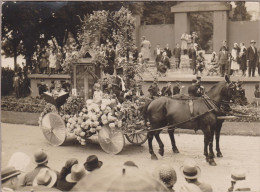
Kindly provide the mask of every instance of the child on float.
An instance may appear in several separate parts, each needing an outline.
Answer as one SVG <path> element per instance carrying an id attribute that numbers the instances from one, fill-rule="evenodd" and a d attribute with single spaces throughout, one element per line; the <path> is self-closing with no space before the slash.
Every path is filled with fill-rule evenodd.
<path id="1" fill-rule="evenodd" d="M 93 101 L 93 102 L 97 104 L 101 104 L 103 96 L 103 93 L 101 89 L 101 85 L 99 83 L 95 83 L 94 86 Z"/>

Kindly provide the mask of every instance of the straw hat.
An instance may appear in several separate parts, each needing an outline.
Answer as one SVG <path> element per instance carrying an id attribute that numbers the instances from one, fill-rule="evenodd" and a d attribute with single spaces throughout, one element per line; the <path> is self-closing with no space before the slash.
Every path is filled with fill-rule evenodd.
<path id="1" fill-rule="evenodd" d="M 245 170 L 240 168 L 238 168 L 234 169 L 231 173 L 231 178 L 233 181 L 244 180 L 246 179 L 246 175 Z"/>
<path id="2" fill-rule="evenodd" d="M 192 160 L 188 160 L 186 161 L 185 161 L 183 166 L 181 168 L 181 172 L 186 179 L 198 179 L 196 178 L 200 177 L 201 171 L 199 167 L 200 166 L 197 166 L 196 162 Z"/>
<path id="3" fill-rule="evenodd" d="M 1 170 L 1 180 L 2 182 L 13 177 L 20 175 L 21 173 L 20 171 L 15 169 L 16 168 L 12 166 L 8 166 L 10 167 L 7 167 Z"/>
<path id="4" fill-rule="evenodd" d="M 82 179 L 86 174 L 86 172 L 83 166 L 78 164 L 74 164 L 76 165 L 73 165 L 71 169 L 71 173 L 67 175 L 65 180 L 70 183 L 76 183 Z"/>
<path id="5" fill-rule="evenodd" d="M 54 186 L 57 180 L 57 174 L 52 170 L 48 168 L 42 168 L 38 174 L 35 178 L 32 185 L 34 186 L 38 186 L 41 185 L 46 186 L 50 188 Z"/>

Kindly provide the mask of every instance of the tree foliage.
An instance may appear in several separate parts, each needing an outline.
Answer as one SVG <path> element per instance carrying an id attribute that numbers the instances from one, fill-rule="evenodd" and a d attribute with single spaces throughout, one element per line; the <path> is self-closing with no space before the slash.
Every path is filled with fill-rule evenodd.
<path id="1" fill-rule="evenodd" d="M 247 9 L 245 5 L 245 1 L 236 1 L 235 3 L 236 7 L 234 8 L 234 12 L 232 17 L 231 20 L 234 21 L 245 21 L 250 20 L 252 16 L 247 12 Z"/>

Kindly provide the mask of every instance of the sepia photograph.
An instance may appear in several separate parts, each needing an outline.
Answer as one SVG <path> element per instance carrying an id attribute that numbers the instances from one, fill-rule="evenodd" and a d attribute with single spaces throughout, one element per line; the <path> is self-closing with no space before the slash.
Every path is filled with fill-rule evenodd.
<path id="1" fill-rule="evenodd" d="M 1 1 L 1 160 L 1 192 L 71 191 L 76 192 L 222 192 L 243 191 L 260 192 L 260 1 L 79 1 Z"/>

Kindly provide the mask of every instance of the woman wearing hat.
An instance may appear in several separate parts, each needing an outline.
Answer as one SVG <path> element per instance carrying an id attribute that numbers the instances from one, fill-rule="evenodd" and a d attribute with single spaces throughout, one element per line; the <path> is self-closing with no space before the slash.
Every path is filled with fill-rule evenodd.
<path id="1" fill-rule="evenodd" d="M 186 160 L 180 170 L 185 179 L 188 183 L 191 183 L 196 185 L 200 188 L 202 192 L 212 192 L 213 190 L 211 186 L 209 184 L 198 181 L 199 176 L 200 178 L 201 172 L 201 171 L 199 167 L 196 163 L 195 161 L 191 160 Z"/>

